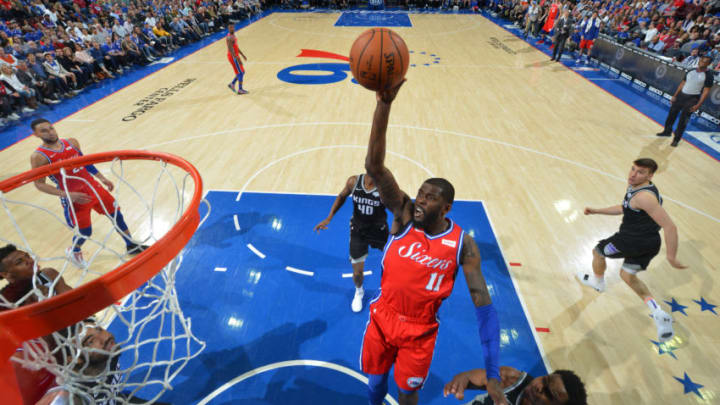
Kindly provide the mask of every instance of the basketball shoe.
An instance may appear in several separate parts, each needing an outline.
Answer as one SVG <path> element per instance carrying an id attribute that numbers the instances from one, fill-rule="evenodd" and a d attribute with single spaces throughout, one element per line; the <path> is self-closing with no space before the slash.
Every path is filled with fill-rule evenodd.
<path id="1" fill-rule="evenodd" d="M 658 308 L 650 315 L 655 321 L 658 333 L 658 339 L 661 343 L 666 342 L 670 340 L 674 337 L 674 333 L 672 325 L 673 321 L 672 316 L 664 311 L 662 309 Z"/>
<path id="2" fill-rule="evenodd" d="M 364 290 L 363 287 L 359 287 L 361 288 L 356 288 L 355 292 L 354 297 L 351 304 L 351 308 L 353 312 L 360 312 L 362 309 L 362 302 L 364 294 Z"/>
<path id="3" fill-rule="evenodd" d="M 82 269 L 87 268 L 87 263 L 84 259 L 81 251 L 74 251 L 72 247 L 68 247 L 66 250 L 66 257 L 71 263 L 77 267 Z"/>
<path id="4" fill-rule="evenodd" d="M 582 284 L 589 286 L 593 288 L 599 292 L 605 292 L 606 286 L 604 278 L 599 278 L 592 273 L 581 272 L 577 274 L 577 277 Z"/>

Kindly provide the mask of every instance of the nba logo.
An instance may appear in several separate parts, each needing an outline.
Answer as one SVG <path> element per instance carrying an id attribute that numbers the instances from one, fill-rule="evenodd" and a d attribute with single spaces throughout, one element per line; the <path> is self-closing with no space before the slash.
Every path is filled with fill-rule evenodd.
<path id="1" fill-rule="evenodd" d="M 407 379 L 407 383 L 409 387 L 414 388 L 416 388 L 422 385 L 424 379 L 421 377 L 411 377 Z"/>

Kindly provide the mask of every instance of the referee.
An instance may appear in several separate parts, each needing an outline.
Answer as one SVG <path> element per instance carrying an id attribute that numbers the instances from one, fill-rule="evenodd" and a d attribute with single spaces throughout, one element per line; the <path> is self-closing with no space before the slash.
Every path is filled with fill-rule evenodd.
<path id="1" fill-rule="evenodd" d="M 665 123 L 664 130 L 656 135 L 663 137 L 669 137 L 672 131 L 672 127 L 679 113 L 680 117 L 671 146 L 676 147 L 682 137 L 691 114 L 699 109 L 707 97 L 714 81 L 714 74 L 707 71 L 707 67 L 711 63 L 712 57 L 705 55 L 701 56 L 696 69 L 686 73 L 684 80 L 680 83 L 674 95 L 671 100 L 672 103 Z"/>

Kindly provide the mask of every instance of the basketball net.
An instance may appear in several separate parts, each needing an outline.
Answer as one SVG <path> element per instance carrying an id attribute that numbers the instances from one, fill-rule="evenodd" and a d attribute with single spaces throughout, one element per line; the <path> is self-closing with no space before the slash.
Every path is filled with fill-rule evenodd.
<path id="1" fill-rule="evenodd" d="M 22 375 L 34 372 L 50 373 L 58 385 L 49 392 L 64 396 L 70 404 L 92 404 L 151 403 L 157 401 L 170 388 L 173 380 L 191 359 L 199 355 L 206 345 L 192 333 L 190 319 L 183 316 L 175 286 L 178 273 L 182 266 L 183 254 L 182 250 L 141 286 L 99 313 L 87 314 L 86 320 L 71 324 L 49 335 L 25 341 L 12 358 L 24 403 L 34 403 L 47 392 L 28 392 L 26 386 L 35 384 L 23 380 Z M 32 279 L 20 297 L 12 300 L 0 295 L 0 309 L 14 309 L 56 296 L 61 277 L 72 289 L 93 280 L 134 259 L 126 252 L 117 219 L 115 207 L 102 206 L 105 216 L 92 213 L 93 233 L 82 246 L 85 263 L 73 262 L 64 249 L 72 244 L 72 239 L 82 237 L 77 225 L 71 227 L 61 213 L 60 205 L 47 198 L 31 185 L 25 185 L 6 193 L 0 191 L 0 247 L 11 244 L 28 253 L 34 262 Z M 125 160 L 121 157 L 96 166 L 115 186 L 112 194 L 127 220 L 132 236 L 124 234 L 132 243 L 151 245 L 157 243 L 180 219 L 187 209 L 198 209 L 190 203 L 189 194 L 199 195 L 193 187 L 202 189 L 202 184 L 192 184 L 196 178 L 161 159 Z M 55 176 L 66 187 L 69 182 L 83 182 L 101 202 L 96 184 L 73 175 L 73 171 L 61 168 Z M 74 225 L 79 223 L 73 204 L 68 204 L 66 214 Z M 48 282 L 45 270 L 49 267 L 57 271 L 58 277 Z M 34 228 L 23 227 L 31 219 Z M 208 203 L 207 209 L 203 222 L 211 210 Z"/>

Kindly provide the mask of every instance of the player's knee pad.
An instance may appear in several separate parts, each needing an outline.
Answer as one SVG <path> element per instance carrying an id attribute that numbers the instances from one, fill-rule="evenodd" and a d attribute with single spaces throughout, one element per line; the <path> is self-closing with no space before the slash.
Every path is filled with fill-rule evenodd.
<path id="1" fill-rule="evenodd" d="M 379 375 L 377 374 L 368 374 L 368 384 L 369 400 L 371 405 L 381 405 L 384 397 L 386 396 L 388 388 L 388 373 Z"/>

